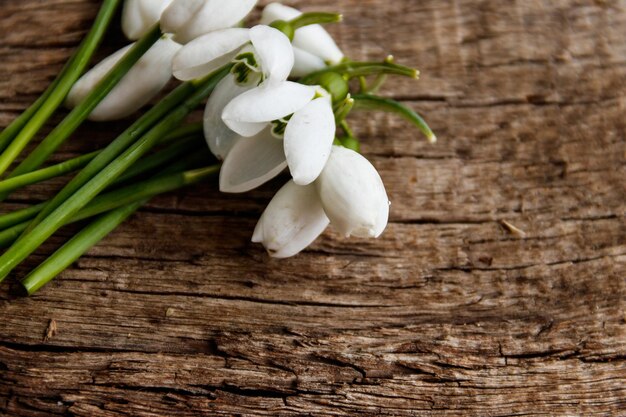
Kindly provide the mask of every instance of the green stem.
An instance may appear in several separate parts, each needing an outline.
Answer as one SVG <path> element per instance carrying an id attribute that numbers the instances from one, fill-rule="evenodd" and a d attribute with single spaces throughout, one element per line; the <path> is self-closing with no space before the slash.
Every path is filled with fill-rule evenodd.
<path id="1" fill-rule="evenodd" d="M 159 167 L 165 166 L 169 163 L 176 160 L 186 154 L 193 149 L 202 149 L 207 147 L 203 137 L 191 136 L 179 141 L 161 152 L 157 152 L 142 159 L 136 164 L 132 166 L 121 176 L 116 181 L 116 183 L 122 183 Z M 205 160 L 210 159 L 208 152 L 207 154 L 201 154 Z"/>
<path id="2" fill-rule="evenodd" d="M 192 130 L 186 126 L 176 131 L 183 133 L 189 133 L 193 135 L 185 138 L 180 138 L 176 132 L 163 140 L 163 142 L 173 140 L 178 140 L 178 142 L 152 155 L 143 158 L 135 164 L 113 183 L 113 185 L 119 184 L 146 173 L 158 167 L 165 166 L 182 155 L 191 148 L 196 148 L 201 150 L 206 148 L 203 143 L 199 148 L 198 144 L 203 141 L 201 135 L 194 135 Z M 24 226 L 19 229 L 19 233 L 25 232 L 32 219 L 36 217 L 46 206 L 49 202 L 45 202 L 24 209 L 15 211 L 4 215 L 0 215 L 0 231 L 16 225 L 20 223 L 25 222 Z M 205 163 L 210 157 L 208 153 L 196 152 L 196 155 L 203 157 Z"/>
<path id="3" fill-rule="evenodd" d="M 350 137 L 354 137 L 355 136 L 352 130 L 348 124 L 345 120 L 341 120 L 341 121 L 339 124 L 346 136 Z"/>
<path id="4" fill-rule="evenodd" d="M 84 167 L 103 151 L 99 150 L 35 171 L 8 179 L 0 182 L 0 195 L 9 193 L 15 190 L 26 186 L 35 184 L 73 172 Z M 178 129 L 170 135 L 164 139 L 162 143 L 167 143 L 193 135 L 199 134 L 202 130 L 201 124 L 190 124 Z"/>
<path id="5" fill-rule="evenodd" d="M 349 94 L 342 102 L 334 106 L 335 118 L 336 123 L 340 123 L 345 120 L 345 119 L 350 113 L 354 106 L 354 100 Z"/>
<path id="6" fill-rule="evenodd" d="M 14 211 L 0 216 L 0 230 L 4 230 L 15 225 L 23 222 L 28 221 L 33 218 L 45 207 L 45 203 L 40 203 L 23 209 Z"/>
<path id="7" fill-rule="evenodd" d="M 354 108 L 357 110 L 375 110 L 384 111 L 397 114 L 403 117 L 418 127 L 427 138 L 429 142 L 434 143 L 437 141 L 436 135 L 434 133 L 422 117 L 411 109 L 404 105 L 394 100 L 368 94 L 360 94 L 358 95 L 354 95 L 355 104 Z"/>
<path id="8" fill-rule="evenodd" d="M 6 194 L 7 195 L 11 192 L 29 185 L 35 184 L 41 182 L 73 172 L 87 165 L 100 151 L 96 151 L 51 166 L 49 167 L 0 181 L 0 195 Z"/>
<path id="9" fill-rule="evenodd" d="M 172 92 L 163 100 L 158 104 L 152 108 L 122 133 L 112 142 L 65 186 L 48 204 L 48 206 L 37 216 L 27 231 L 31 230 L 75 192 L 95 176 L 140 137 L 167 115 L 170 111 L 178 106 L 187 98 L 192 95 L 195 90 L 193 83 L 188 82 L 181 85 Z"/>
<path id="10" fill-rule="evenodd" d="M 159 26 L 155 25 L 150 32 L 137 42 L 133 46 L 124 56 L 93 89 L 82 102 L 75 107 L 64 119 L 33 151 L 25 160 L 20 163 L 10 176 L 15 176 L 30 172 L 43 164 L 56 149 L 68 139 L 71 135 L 137 62 L 152 46 L 160 38 L 161 34 Z M 0 174 L 4 173 L 30 140 L 20 140 L 19 135 L 0 157 Z"/>
<path id="11" fill-rule="evenodd" d="M 294 31 L 300 28 L 311 25 L 318 24 L 328 24 L 341 22 L 343 20 L 343 16 L 340 14 L 332 13 L 314 12 L 309 13 L 304 13 L 292 20 L 288 22 L 292 27 Z"/>
<path id="12" fill-rule="evenodd" d="M 393 57 L 389 56 L 384 62 L 359 62 L 347 61 L 343 63 L 325 68 L 321 70 L 312 73 L 300 79 L 299 82 L 303 84 L 312 85 L 318 84 L 320 77 L 329 72 L 334 72 L 345 75 L 349 78 L 363 77 L 371 75 L 378 75 L 383 74 L 398 75 L 416 79 L 419 77 L 419 70 L 393 63 Z"/>
<path id="13" fill-rule="evenodd" d="M 177 183 L 175 178 L 169 178 L 165 175 L 162 175 L 149 180 L 136 183 L 102 195 L 95 198 L 66 223 L 67 224 L 86 219 L 106 212 L 147 197 L 157 194 L 161 194 L 173 190 L 172 185 Z M 5 248 L 11 246 L 28 225 L 28 221 L 17 223 L 7 229 L 0 232 L 0 247 Z M 195 165 L 197 161 L 197 153 L 186 160 L 168 167 L 167 172 L 174 172 L 187 169 Z"/>
<path id="14" fill-rule="evenodd" d="M 49 215 L 31 231 L 25 234 L 0 257 L 0 280 L 4 279 L 14 268 L 31 254 L 75 214 L 121 175 L 156 144 L 158 140 L 182 122 L 184 118 L 209 96 L 216 84 L 228 74 L 233 65 L 229 64 L 202 80 L 192 82 L 197 86 L 197 91 L 188 99 L 130 147 L 121 155 L 108 165 Z"/>
<path id="15" fill-rule="evenodd" d="M 60 78 L 62 78 L 67 71 L 67 67 L 74 61 L 74 56 L 68 62 L 62 71 L 53 82 L 39 98 L 19 116 L 10 123 L 0 134 L 0 153 L 8 147 L 11 142 L 20 132 L 29 121 L 39 110 L 48 99 L 58 85 Z"/>
<path id="16" fill-rule="evenodd" d="M 48 92 L 44 93 L 45 100 L 36 102 L 32 107 L 40 106 L 35 110 L 28 109 L 26 113 L 29 117 L 22 115 L 9 127 L 9 131 L 2 140 L 9 142 L 11 135 L 15 135 L 0 157 L 0 174 L 4 173 L 26 145 L 32 139 L 63 101 L 74 84 L 85 70 L 94 52 L 99 45 L 112 19 L 121 0 L 105 0 L 90 31 L 73 57 L 65 68 L 63 75 L 55 83 Z M 21 123 L 22 127 L 18 128 Z"/>
<path id="17" fill-rule="evenodd" d="M 139 199 L 135 202 L 120 207 L 98 218 L 77 234 L 38 267 L 29 274 L 22 283 L 27 292 L 31 295 L 67 268 L 81 256 L 116 228 L 143 205 L 147 203 L 152 196 L 199 182 L 219 172 L 219 166 L 213 166 L 192 171 L 185 172 L 161 179 L 155 183 L 155 187 L 147 192 L 153 192 L 145 198 Z M 138 191 L 146 192 L 147 186 Z"/>
<path id="18" fill-rule="evenodd" d="M 150 195 L 156 190 L 162 193 L 170 190 L 167 188 L 162 188 L 167 185 L 167 181 L 163 182 L 162 175 L 151 180 L 135 183 L 101 195 L 95 198 L 75 215 L 68 223 L 75 222 L 101 214 Z M 13 244 L 18 237 L 25 231 L 29 224 L 27 217 L 26 221 L 19 221 L 12 224 L 11 227 L 0 232 L 0 248 L 6 248 Z M 206 158 L 205 153 L 201 152 L 194 152 L 191 156 L 173 164 L 164 169 L 164 174 L 188 169 L 202 163 L 201 158 Z"/>

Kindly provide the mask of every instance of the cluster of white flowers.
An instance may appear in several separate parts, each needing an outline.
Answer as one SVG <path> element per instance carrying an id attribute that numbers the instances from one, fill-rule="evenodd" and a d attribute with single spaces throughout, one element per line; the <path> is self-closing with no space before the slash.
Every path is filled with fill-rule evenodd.
<path id="1" fill-rule="evenodd" d="M 199 79 L 228 64 L 232 66 L 230 73 L 218 84 L 207 103 L 204 115 L 204 129 L 207 142 L 214 155 L 223 162 L 220 177 L 220 188 L 223 192 L 240 193 L 259 187 L 288 168 L 292 178 L 276 195 L 263 214 L 254 232 L 253 241 L 262 243 L 273 257 L 281 258 L 293 256 L 307 247 L 330 225 L 346 236 L 369 238 L 380 236 L 389 221 L 389 201 L 382 180 L 373 165 L 357 152 L 333 144 L 336 136 L 336 118 L 332 93 L 317 85 L 305 85 L 290 80 L 341 62 L 345 57 L 330 35 L 318 24 L 296 29 L 292 40 L 282 31 L 270 26 L 273 22 L 293 20 L 302 14 L 298 10 L 276 3 L 265 6 L 259 25 L 249 28 L 236 27 L 254 7 L 256 0 L 127 0 L 123 12 L 123 29 L 130 40 L 137 40 L 159 21 L 164 35 L 141 59 L 91 114 L 92 120 L 110 120 L 127 116 L 148 102 L 174 77 L 183 81 Z M 79 80 L 68 97 L 68 105 L 78 104 L 129 49 L 130 45 L 104 60 Z"/>

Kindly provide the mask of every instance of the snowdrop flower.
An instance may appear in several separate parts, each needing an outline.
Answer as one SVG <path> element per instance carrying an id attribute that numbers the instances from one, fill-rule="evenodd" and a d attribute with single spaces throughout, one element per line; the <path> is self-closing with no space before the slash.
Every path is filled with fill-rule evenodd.
<path id="1" fill-rule="evenodd" d="M 321 88 L 286 81 L 294 64 L 293 49 L 287 36 L 278 30 L 262 24 L 248 29 L 231 28 L 204 35 L 184 46 L 174 59 L 173 66 L 174 75 L 181 80 L 195 79 L 211 72 L 230 62 L 236 62 L 231 74 L 219 83 L 207 104 L 204 118 L 205 136 L 212 151 L 218 158 L 226 159 L 220 175 L 221 190 L 225 192 L 245 192 L 257 187 L 280 173 L 287 163 L 296 184 L 305 185 L 312 183 L 319 175 L 329 155 L 335 133 L 335 124 L 331 95 Z M 258 156 L 255 163 L 249 156 Z M 284 142 L 275 142 L 284 137 Z"/>
<path id="2" fill-rule="evenodd" d="M 185 44 L 202 35 L 218 30 L 235 26 L 246 17 L 256 4 L 256 0 L 173 0 L 171 4 L 164 10 L 161 19 L 161 29 L 166 33 L 173 33 L 177 42 Z"/>
<path id="3" fill-rule="evenodd" d="M 225 125 L 222 119 L 222 113 L 226 105 L 236 97 L 258 86 L 261 81 L 276 84 L 286 80 L 293 65 L 293 51 L 288 38 L 280 31 L 268 26 L 260 25 L 250 29 L 232 28 L 214 32 L 200 37 L 184 46 L 174 59 L 173 64 L 174 75 L 181 80 L 190 80 L 204 76 L 231 62 L 235 63 L 233 69 L 216 87 L 207 104 L 204 117 L 205 136 L 212 152 L 220 159 L 224 159 L 232 147 L 240 136 Z"/>
<path id="4" fill-rule="evenodd" d="M 260 219 L 255 229 L 252 241 L 263 244 L 273 258 L 286 258 L 296 255 L 310 245 L 329 225 L 329 220 L 326 215 L 313 185 L 300 186 L 290 180 L 274 197 Z"/>
<path id="5" fill-rule="evenodd" d="M 171 61 L 181 46 L 168 37 L 162 37 L 143 56 L 119 82 L 116 86 L 98 105 L 89 116 L 89 120 L 100 121 L 113 120 L 123 118 L 133 113 L 147 103 L 164 88 L 171 78 Z M 83 100 L 128 51 L 132 47 L 132 43 L 106 58 L 79 79 L 72 88 L 66 100 L 67 107 L 73 108 Z"/>
<path id="6" fill-rule="evenodd" d="M 252 241 L 256 243 L 262 243 L 272 257 L 281 258 L 294 256 L 312 243 L 330 224 L 344 235 L 366 238 L 380 237 L 387 224 L 389 215 L 389 202 L 382 180 L 374 167 L 362 156 L 356 152 L 342 147 L 334 146 L 329 160 L 320 177 L 312 185 L 298 186 L 292 179 L 274 197 L 261 217 L 255 229 Z"/>
<path id="7" fill-rule="evenodd" d="M 137 40 L 147 33 L 149 29 L 159 21 L 162 13 L 173 0 L 125 0 L 122 16 L 122 29 L 127 38 L 131 40 Z"/>
<path id="8" fill-rule="evenodd" d="M 322 69 L 327 65 L 334 65 L 339 63 L 343 60 L 344 55 L 335 42 L 325 29 L 320 25 L 311 25 L 296 30 L 293 43 L 295 58 L 295 64 L 293 69 L 291 75 L 295 77 L 300 77 L 315 71 Z M 261 24 L 270 24 L 275 21 L 279 20 L 290 21 L 303 14 L 296 9 L 277 3 L 271 3 L 263 9 L 261 20 Z"/>
<path id="9" fill-rule="evenodd" d="M 274 136 L 283 137 L 283 152 L 295 183 L 299 185 L 307 185 L 313 182 L 320 174 L 329 157 L 336 128 L 331 96 L 320 87 L 312 87 L 286 81 L 279 83 L 265 83 L 236 97 L 224 108 L 222 119 L 229 128 L 243 137 L 249 137 L 257 135 L 269 126 Z M 236 163 L 241 169 L 245 169 L 242 163 Z M 228 188 L 222 190 L 228 192 Z"/>
<path id="10" fill-rule="evenodd" d="M 334 228 L 344 235 L 365 238 L 379 237 L 386 227 L 389 215 L 389 200 L 383 183 L 378 173 L 371 163 L 364 157 L 356 152 L 342 147 L 334 146 L 329 161 L 315 184 L 326 214 L 330 219 Z"/>

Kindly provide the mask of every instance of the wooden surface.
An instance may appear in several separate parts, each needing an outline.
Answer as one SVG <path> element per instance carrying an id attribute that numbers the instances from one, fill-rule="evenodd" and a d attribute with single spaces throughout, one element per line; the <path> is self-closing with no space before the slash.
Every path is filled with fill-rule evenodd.
<path id="1" fill-rule="evenodd" d="M 381 171 L 392 201 L 392 221 L 385 235 L 378 241 L 345 240 L 329 232 L 307 252 L 292 260 L 274 261 L 249 240 L 257 218 L 284 178 L 246 196 L 223 196 L 212 183 L 156 199 L 57 280 L 31 299 L 13 296 L 7 281 L 0 288 L 0 411 L 7 416 L 83 416 L 316 415 L 481 416 L 528 415 L 607 416 L 626 415 L 626 43 L 626 3 L 622 0 L 333 0 L 294 1 L 309 9 L 337 10 L 345 14 L 345 23 L 332 29 L 342 47 L 355 59 L 379 59 L 392 52 L 398 61 L 421 68 L 422 81 L 393 80 L 385 91 L 425 114 L 441 141 L 432 147 L 404 122 L 383 114 L 359 118 L 357 131 L 364 141 L 364 152 Z M 44 89 L 88 28 L 99 3 L 95 0 L 0 0 L 0 126 L 4 126 Z M 125 123 L 110 125 L 87 124 L 54 159 L 59 160 L 106 143 Z M 19 192 L 2 210 L 41 200 L 62 182 Z M 21 275 L 76 229 L 65 230 L 19 271 Z M 106 40 L 105 52 L 123 43 L 117 26 Z M 526 232 L 512 233 L 503 220 Z"/>

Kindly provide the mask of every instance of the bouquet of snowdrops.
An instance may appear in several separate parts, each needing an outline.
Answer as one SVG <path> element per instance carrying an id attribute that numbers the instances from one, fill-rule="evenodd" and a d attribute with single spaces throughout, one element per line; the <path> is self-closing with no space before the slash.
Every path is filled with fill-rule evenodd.
<path id="1" fill-rule="evenodd" d="M 280 189 L 258 221 L 252 240 L 263 245 L 271 256 L 279 258 L 294 256 L 307 247 L 330 225 L 346 236 L 376 238 L 383 233 L 389 218 L 389 202 L 382 180 L 374 167 L 359 152 L 359 143 L 346 120 L 353 110 L 379 110 L 397 113 L 415 124 L 433 143 L 436 137 L 419 115 L 398 102 L 375 95 L 389 74 L 417 78 L 417 71 L 394 63 L 390 56 L 379 62 L 358 62 L 348 59 L 321 25 L 339 22 L 342 16 L 329 13 L 304 13 L 276 2 L 265 7 L 259 23 L 247 29 L 240 24 L 255 6 L 256 0 L 126 0 L 122 14 L 122 29 L 131 42 L 84 73 L 121 0 L 104 0 L 94 25 L 69 62 L 44 94 L 0 134 L 0 199 L 19 188 L 73 172 L 73 177 L 51 200 L 0 216 L 0 246 L 7 249 L 0 257 L 0 281 L 65 224 L 91 218 L 85 227 L 21 281 L 29 295 L 50 281 L 154 196 L 218 176 L 222 193 L 245 193 L 288 170 L 292 178 Z M 101 121 L 125 118 L 138 112 L 168 85 L 172 76 L 181 81 L 166 97 L 143 113 L 105 148 L 55 165 L 43 167 L 47 159 L 65 142 L 85 119 Z M 13 163 L 58 107 L 64 103 L 72 110 L 18 165 Z M 187 116 L 206 101 L 202 124 L 185 124 Z"/>

